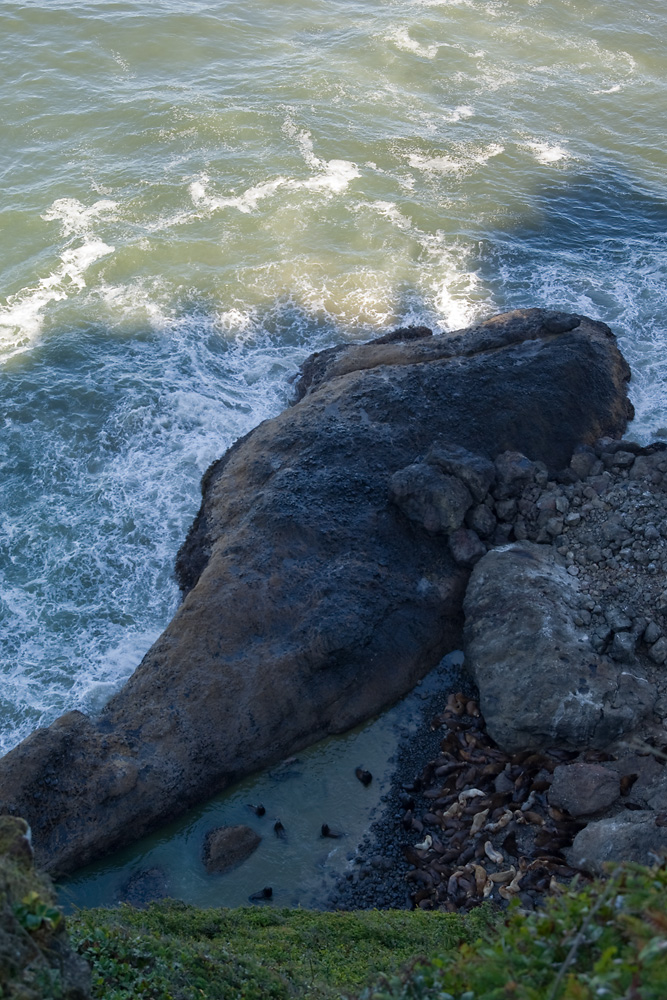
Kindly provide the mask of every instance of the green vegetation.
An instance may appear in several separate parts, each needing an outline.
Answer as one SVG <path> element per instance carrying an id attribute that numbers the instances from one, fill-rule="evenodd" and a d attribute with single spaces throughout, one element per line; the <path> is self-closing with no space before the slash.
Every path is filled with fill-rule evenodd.
<path id="1" fill-rule="evenodd" d="M 361 1000 L 594 1000 L 665 1000 L 667 996 L 667 873 L 664 864 L 654 870 L 626 863 L 606 882 L 599 882 L 578 892 L 575 887 L 548 901 L 544 911 L 530 914 L 514 911 L 501 926 L 472 945 L 463 944 L 455 960 L 443 954 L 418 964 L 401 976 L 387 977 L 379 987 L 364 991 Z"/>
<path id="2" fill-rule="evenodd" d="M 110 1000 L 279 1000 L 298 997 L 326 1000 L 357 993 L 384 973 L 395 972 L 417 955 L 456 954 L 461 943 L 471 942 L 487 931 L 493 919 L 489 910 L 478 910 L 470 917 L 438 913 L 396 911 L 392 912 L 325 913 L 316 911 L 258 908 L 204 910 L 171 901 L 154 904 L 142 912 L 123 905 L 119 909 L 82 911 L 68 922 L 72 941 L 93 968 L 93 996 Z"/>
<path id="3" fill-rule="evenodd" d="M 483 907 L 464 918 L 433 911 L 334 913 L 271 909 L 203 910 L 173 902 L 154 904 L 146 912 L 131 909 L 83 911 L 69 923 L 72 939 L 93 967 L 93 996 L 110 1000 L 245 1000 L 303 998 L 326 1000 L 354 995 L 365 1000 L 640 1000 L 667 999 L 667 870 L 664 864 L 651 869 L 627 863 L 610 878 L 581 889 L 565 888 L 539 912 L 528 913 L 512 907 L 504 916 Z"/>

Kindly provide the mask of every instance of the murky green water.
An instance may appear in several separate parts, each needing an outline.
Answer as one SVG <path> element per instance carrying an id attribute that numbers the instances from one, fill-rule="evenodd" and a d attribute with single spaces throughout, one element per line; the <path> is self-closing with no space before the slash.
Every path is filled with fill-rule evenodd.
<path id="1" fill-rule="evenodd" d="M 304 0 L 276 5 L 259 0 L 4 1 L 0 7 L 0 135 L 2 140 L 0 221 L 0 750 L 72 706 L 93 712 L 127 678 L 178 605 L 172 559 L 198 506 L 200 474 L 238 436 L 286 405 L 290 378 L 305 355 L 335 341 L 364 339 L 400 322 L 423 322 L 444 331 L 514 306 L 545 305 L 586 312 L 612 325 L 633 368 L 634 435 L 643 440 L 665 431 L 667 223 L 665 142 L 667 10 L 656 0 L 506 0 Z"/>

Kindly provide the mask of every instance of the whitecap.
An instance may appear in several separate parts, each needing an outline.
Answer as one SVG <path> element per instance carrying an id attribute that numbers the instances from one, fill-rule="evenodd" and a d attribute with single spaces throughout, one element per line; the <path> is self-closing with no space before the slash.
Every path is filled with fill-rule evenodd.
<path id="1" fill-rule="evenodd" d="M 7 298 L 4 306 L 0 306 L 0 344 L 6 357 L 23 348 L 37 337 L 42 328 L 44 310 L 49 303 L 66 300 L 73 291 L 79 291 L 86 287 L 84 273 L 94 262 L 114 252 L 115 248 L 99 240 L 92 240 L 79 247 L 64 250 L 60 256 L 61 264 L 51 274 L 40 280 L 38 285 L 23 289 Z"/>
<path id="2" fill-rule="evenodd" d="M 454 108 L 448 113 L 443 115 L 443 120 L 449 123 L 454 123 L 471 118 L 474 114 L 474 108 L 468 105 L 461 105 Z"/>
<path id="3" fill-rule="evenodd" d="M 411 38 L 407 27 L 399 27 L 386 36 L 386 40 L 392 42 L 399 49 L 419 56 L 430 60 L 435 59 L 439 51 L 440 45 L 436 43 L 428 45 L 423 45 Z"/>
<path id="4" fill-rule="evenodd" d="M 543 165 L 548 165 L 571 158 L 571 154 L 561 146 L 542 141 L 530 141 L 522 144 L 524 148 L 529 149 L 533 154 L 536 160 Z"/>
<path id="5" fill-rule="evenodd" d="M 463 170 L 464 165 L 461 161 L 445 155 L 435 156 L 427 156 L 420 154 L 409 154 L 408 159 L 409 165 L 423 172 L 445 174 L 450 173 L 459 173 Z"/>
<path id="6" fill-rule="evenodd" d="M 246 215 L 255 211 L 261 201 L 272 196 L 281 189 L 292 190 L 328 191 L 333 194 L 339 194 L 346 190 L 352 180 L 362 175 L 355 164 L 345 160 L 334 159 L 327 161 L 313 157 L 321 171 L 308 179 L 287 178 L 282 176 L 252 186 L 238 196 L 219 197 L 209 194 L 208 189 L 210 178 L 204 174 L 190 184 L 189 190 L 194 206 L 211 212 L 228 207 L 235 208 Z"/>
<path id="7" fill-rule="evenodd" d="M 84 235 L 89 234 L 93 222 L 102 218 L 114 218 L 116 214 L 117 202 L 109 199 L 102 199 L 86 208 L 77 198 L 62 198 L 54 201 L 51 206 L 41 217 L 44 221 L 61 221 L 63 236 Z"/>

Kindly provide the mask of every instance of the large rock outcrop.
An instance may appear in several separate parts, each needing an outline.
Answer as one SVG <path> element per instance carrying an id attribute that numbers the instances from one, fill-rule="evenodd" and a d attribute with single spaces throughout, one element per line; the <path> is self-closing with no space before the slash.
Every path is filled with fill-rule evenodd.
<path id="1" fill-rule="evenodd" d="M 0 811 L 18 812 L 30 819 L 38 861 L 52 872 L 63 873 L 135 839 L 246 774 L 320 738 L 347 729 L 397 699 L 462 639 L 462 597 L 481 539 L 494 528 L 478 492 L 498 473 L 510 483 L 524 474 L 522 452 L 540 475 L 567 465 L 575 446 L 622 433 L 632 409 L 625 394 L 629 371 L 607 326 L 573 315 L 531 309 L 507 314 L 455 335 L 430 336 L 430 331 L 402 331 L 377 343 L 322 351 L 305 365 L 296 405 L 240 440 L 204 475 L 202 508 L 179 555 L 178 571 L 185 594 L 183 605 L 127 683 L 95 720 L 74 711 L 35 733 L 0 761 Z"/>
<path id="2" fill-rule="evenodd" d="M 492 738 L 506 750 L 541 749 L 557 746 L 573 750 L 606 747 L 620 736 L 637 728 L 651 714 L 656 698 L 655 688 L 644 678 L 594 650 L 587 632 L 574 623 L 582 602 L 576 578 L 567 573 L 565 562 L 550 546 L 524 541 L 489 551 L 475 566 L 464 600 L 466 664 L 479 688 L 481 710 Z"/>

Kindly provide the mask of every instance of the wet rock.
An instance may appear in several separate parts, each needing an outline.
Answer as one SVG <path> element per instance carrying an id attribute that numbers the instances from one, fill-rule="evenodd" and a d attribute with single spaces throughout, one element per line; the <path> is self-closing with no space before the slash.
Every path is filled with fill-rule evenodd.
<path id="1" fill-rule="evenodd" d="M 466 617 L 464 640 L 465 659 L 480 691 L 480 706 L 490 734 L 504 749 L 543 748 L 559 744 L 574 749 L 604 746 L 624 733 L 633 730 L 650 714 L 655 700 L 655 688 L 644 679 L 624 671 L 594 651 L 586 634 L 574 625 L 574 616 L 580 600 L 577 585 L 551 548 L 524 542 L 489 552 L 474 568 L 463 605 Z"/>
<path id="2" fill-rule="evenodd" d="M 161 867 L 154 867 L 149 869 L 143 869 L 134 873 L 124 882 L 119 891 L 119 901 L 130 904 L 136 908 L 144 908 L 154 901 L 167 898 L 169 894 L 168 879 L 166 872 Z"/>
<path id="3" fill-rule="evenodd" d="M 621 793 L 619 773 L 598 764 L 577 762 L 556 767 L 553 773 L 553 779 L 549 792 L 549 802 L 557 808 L 564 809 L 574 817 L 593 815 L 606 809 L 619 799 Z"/>
<path id="4" fill-rule="evenodd" d="M 74 712 L 31 737 L 0 761 L 0 810 L 21 812 L 31 824 L 37 858 L 53 872 L 65 873 L 158 827 L 241 777 L 331 733 L 344 731 L 393 702 L 461 641 L 462 597 L 469 570 L 453 561 L 447 534 L 433 534 L 398 508 L 389 496 L 391 477 L 413 465 L 426 465 L 443 476 L 450 475 L 424 458 L 435 447 L 455 445 L 492 462 L 506 451 L 527 457 L 499 462 L 505 488 L 514 490 L 523 482 L 525 460 L 535 484 L 569 463 L 574 446 L 621 433 L 632 410 L 625 392 L 629 371 L 607 327 L 581 317 L 536 309 L 507 314 L 460 333 L 345 347 L 311 359 L 297 388 L 299 403 L 260 425 L 211 466 L 202 480 L 203 504 L 178 557 L 178 575 L 185 597 L 173 620 L 130 679 L 94 721 Z"/>
<path id="5" fill-rule="evenodd" d="M 656 813 L 641 810 L 629 812 L 591 822 L 577 834 L 571 848 L 565 851 L 568 859 L 574 866 L 599 874 L 603 874 L 605 862 L 631 861 L 647 865 L 652 863 L 653 858 L 667 847 L 667 827 L 656 825 Z"/>
<path id="6" fill-rule="evenodd" d="M 258 847 L 262 838 L 252 829 L 243 825 L 239 825 L 231 827 L 218 827 L 207 832 L 204 839 L 202 855 L 206 870 L 210 873 L 223 873 L 236 867 L 248 858 Z"/>

